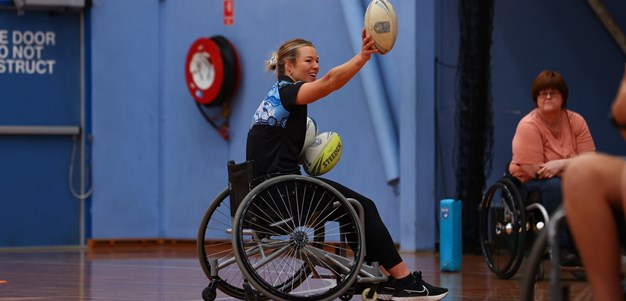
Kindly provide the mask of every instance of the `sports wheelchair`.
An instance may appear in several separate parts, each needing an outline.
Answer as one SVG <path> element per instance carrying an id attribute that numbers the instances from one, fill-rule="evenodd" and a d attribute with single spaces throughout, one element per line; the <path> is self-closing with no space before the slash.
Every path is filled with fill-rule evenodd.
<path id="1" fill-rule="evenodd" d="M 200 265 L 211 283 L 202 291 L 202 299 L 209 301 L 217 298 L 217 290 L 237 299 L 248 300 L 300 300 L 304 301 L 341 299 L 349 301 L 355 293 L 361 293 L 364 300 L 377 300 L 376 285 L 387 280 L 376 263 L 364 264 L 365 240 L 362 206 L 355 200 L 346 198 L 331 186 L 316 178 L 299 175 L 279 175 L 262 179 L 253 179 L 253 163 L 249 161 L 239 164 L 229 161 L 227 165 L 229 177 L 229 186 L 216 196 L 206 210 L 198 231 L 197 248 Z"/>
<path id="2" fill-rule="evenodd" d="M 521 182 L 509 173 L 507 164 L 505 174 L 485 192 L 479 207 L 479 235 L 482 252 L 489 268 L 501 279 L 508 279 L 516 274 L 520 267 L 526 250 L 526 246 L 531 244 L 535 237 L 549 220 L 549 215 L 541 203 L 539 190 L 528 194 L 522 186 Z M 536 276 L 538 280 L 542 280 L 544 273 L 541 265 Z"/>

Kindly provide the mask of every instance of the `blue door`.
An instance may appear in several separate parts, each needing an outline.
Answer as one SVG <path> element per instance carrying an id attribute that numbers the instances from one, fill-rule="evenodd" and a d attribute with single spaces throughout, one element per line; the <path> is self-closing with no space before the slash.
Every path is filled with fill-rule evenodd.
<path id="1" fill-rule="evenodd" d="M 21 14 L 14 10 L 0 10 L 0 247 L 57 246 L 79 245 L 81 241 L 81 203 L 75 195 L 79 186 L 76 175 L 70 178 L 70 168 L 78 176 L 78 160 L 81 101 L 80 12 L 66 12 L 28 11 Z"/>

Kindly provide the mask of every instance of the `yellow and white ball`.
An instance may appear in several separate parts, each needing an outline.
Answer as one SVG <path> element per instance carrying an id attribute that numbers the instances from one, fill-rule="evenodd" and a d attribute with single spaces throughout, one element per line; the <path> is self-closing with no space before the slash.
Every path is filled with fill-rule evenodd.
<path id="1" fill-rule="evenodd" d="M 342 142 L 340 136 L 334 132 L 323 132 L 315 137 L 315 140 L 312 145 L 306 148 L 304 155 L 304 164 L 303 166 L 306 173 L 312 176 L 319 176 L 324 174 L 331 170 L 339 161 L 342 153 Z"/>

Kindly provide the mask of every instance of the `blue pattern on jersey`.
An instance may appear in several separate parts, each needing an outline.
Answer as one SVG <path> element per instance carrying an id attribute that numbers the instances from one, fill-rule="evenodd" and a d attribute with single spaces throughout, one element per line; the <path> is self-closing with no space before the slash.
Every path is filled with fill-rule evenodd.
<path id="1" fill-rule="evenodd" d="M 253 117 L 251 127 L 255 125 L 262 125 L 277 126 L 285 128 L 290 112 L 285 109 L 280 99 L 279 89 L 285 86 L 294 83 L 287 81 L 277 81 L 272 87 L 257 109 Z"/>

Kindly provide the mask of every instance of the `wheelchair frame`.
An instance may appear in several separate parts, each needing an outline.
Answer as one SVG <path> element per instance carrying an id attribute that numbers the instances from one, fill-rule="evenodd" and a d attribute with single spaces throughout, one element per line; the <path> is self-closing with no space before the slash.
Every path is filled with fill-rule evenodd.
<path id="1" fill-rule="evenodd" d="M 547 249 L 551 254 L 550 259 L 550 292 L 551 300 L 569 300 L 569 286 L 561 284 L 560 273 L 562 271 L 570 272 L 578 280 L 582 280 L 586 278 L 583 267 L 564 267 L 560 266 L 559 250 L 560 250 L 557 233 L 565 226 L 565 213 L 561 204 L 552 215 L 545 230 L 541 232 L 535 243 L 533 245 L 528 257 L 528 268 L 522 279 L 522 283 L 520 287 L 522 301 L 530 300 L 534 300 L 534 291 L 535 283 L 538 279 L 534 276 L 543 266 L 542 262 Z"/>
<path id="2" fill-rule="evenodd" d="M 387 280 L 376 263 L 364 264 L 365 248 L 364 220 L 363 209 L 358 201 L 346 198 L 328 184 L 316 178 L 299 175 L 281 175 L 262 182 L 248 192 L 240 203 L 234 202 L 237 210 L 230 210 L 233 185 L 219 193 L 208 207 L 204 215 L 198 231 L 197 247 L 200 264 L 211 283 L 201 292 L 204 300 L 215 300 L 218 289 L 229 296 L 244 300 L 296 300 L 309 301 L 318 300 L 351 299 L 353 294 L 361 293 L 364 300 L 377 300 L 376 288 L 378 284 Z"/>

